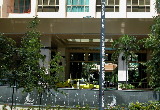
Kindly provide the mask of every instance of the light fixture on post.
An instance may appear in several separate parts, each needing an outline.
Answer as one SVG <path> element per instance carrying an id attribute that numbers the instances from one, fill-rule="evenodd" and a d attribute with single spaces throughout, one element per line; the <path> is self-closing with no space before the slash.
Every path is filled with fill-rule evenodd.
<path id="1" fill-rule="evenodd" d="M 104 87 L 105 79 L 104 81 L 105 77 L 105 0 L 101 0 L 101 32 L 100 47 L 100 67 L 99 82 L 99 110 L 104 110 Z"/>

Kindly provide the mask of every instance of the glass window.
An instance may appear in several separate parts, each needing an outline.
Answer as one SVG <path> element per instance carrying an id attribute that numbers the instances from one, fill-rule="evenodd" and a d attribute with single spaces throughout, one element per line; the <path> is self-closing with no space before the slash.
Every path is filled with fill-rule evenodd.
<path id="1" fill-rule="evenodd" d="M 119 0 L 107 0 L 105 1 L 106 5 L 105 3 L 106 7 L 105 6 L 106 9 L 105 8 L 106 11 L 107 12 L 119 12 Z M 96 3 L 96 12 L 101 12 L 101 0 L 97 0 Z"/>
<path id="2" fill-rule="evenodd" d="M 14 0 L 14 13 L 30 13 L 31 9 L 30 10 L 31 6 L 31 0 Z"/>
<path id="3" fill-rule="evenodd" d="M 127 0 L 127 12 L 150 12 L 150 0 Z"/>
<path id="4" fill-rule="evenodd" d="M 138 5 L 138 0 L 132 0 L 132 5 Z"/>
<path id="5" fill-rule="evenodd" d="M 59 10 L 59 0 L 38 0 L 38 12 L 58 12 Z"/>
<path id="6" fill-rule="evenodd" d="M 145 0 L 145 5 L 150 5 L 150 0 Z"/>
<path id="7" fill-rule="evenodd" d="M 101 0 L 96 0 L 96 5 L 101 5 Z"/>
<path id="8" fill-rule="evenodd" d="M 114 5 L 114 0 L 108 0 L 108 5 Z M 107 3 L 107 2 L 106 1 L 106 3 Z"/>
<path id="9" fill-rule="evenodd" d="M 131 0 L 127 0 L 127 5 L 131 5 Z"/>
<path id="10" fill-rule="evenodd" d="M 139 3 L 139 5 L 144 5 L 144 0 L 140 0 Z"/>
<path id="11" fill-rule="evenodd" d="M 67 0 L 67 12 L 89 12 L 89 0 Z"/>

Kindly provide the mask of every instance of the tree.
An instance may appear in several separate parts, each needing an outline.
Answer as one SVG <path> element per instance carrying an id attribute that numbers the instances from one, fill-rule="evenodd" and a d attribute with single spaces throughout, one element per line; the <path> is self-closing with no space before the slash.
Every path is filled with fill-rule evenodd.
<path id="1" fill-rule="evenodd" d="M 40 40 L 40 35 L 41 35 L 39 31 L 37 31 L 37 27 L 39 23 L 39 21 L 37 17 L 35 17 L 33 21 L 30 22 L 28 27 L 30 30 L 26 32 L 26 33 L 22 39 L 21 43 L 21 47 L 19 51 L 19 55 L 21 59 L 21 61 L 20 65 L 18 69 L 18 74 L 17 74 L 19 78 L 18 83 L 18 87 L 20 88 L 24 88 L 24 91 L 29 92 L 34 91 L 32 90 L 37 90 L 40 94 L 44 92 L 49 89 L 57 89 L 56 86 L 57 81 L 58 83 L 58 79 L 57 75 L 58 73 L 63 71 L 63 67 L 59 65 L 60 59 L 62 58 L 59 53 L 56 54 L 53 59 L 52 58 L 48 65 L 44 65 L 45 59 L 46 58 L 44 54 L 43 56 L 41 53 L 41 47 L 43 47 Z M 47 71 L 56 73 L 56 75 L 54 76 L 46 73 L 48 73 Z M 48 71 L 47 68 L 50 68 Z M 40 66 L 40 62 L 42 63 Z"/>
<path id="2" fill-rule="evenodd" d="M 5 36 L 3 35 L 5 34 L 0 33 L 0 75 L 1 83 L 4 84 L 8 82 L 8 78 L 10 81 L 9 85 L 10 84 L 11 85 L 13 84 L 13 80 L 9 79 L 8 77 L 12 76 L 12 74 L 10 74 L 16 70 L 16 65 L 15 67 L 16 61 L 15 62 L 16 46 L 16 42 L 12 39 Z"/>
<path id="3" fill-rule="evenodd" d="M 145 45 L 143 46 L 151 51 L 151 59 L 149 59 L 146 63 L 147 69 L 146 69 L 149 74 L 150 74 L 149 81 L 149 85 L 154 88 L 158 88 L 159 87 L 160 89 L 160 76 L 159 78 L 160 74 L 160 56 L 159 58 L 160 52 L 160 16 L 157 16 L 152 19 L 154 19 L 154 23 L 151 27 L 151 33 L 148 38 L 143 39 L 144 44 Z"/>
<path id="4" fill-rule="evenodd" d="M 127 61 L 126 62 L 126 84 L 127 82 L 127 74 L 128 68 L 129 58 L 132 57 L 134 58 L 135 57 L 135 53 L 138 49 L 139 50 L 140 47 L 139 46 L 137 43 L 137 41 L 136 37 L 132 36 L 124 35 L 123 36 L 116 40 L 115 39 L 112 45 L 112 48 L 116 50 L 115 51 L 112 56 L 112 58 L 114 61 L 118 59 L 120 54 L 122 53 L 123 54 L 122 59 L 123 60 Z"/>
<path id="5" fill-rule="evenodd" d="M 40 37 L 41 35 L 37 28 L 39 21 L 37 17 L 35 17 L 29 24 L 28 29 L 29 29 L 22 38 L 20 48 L 15 46 L 17 45 L 16 44 L 14 40 L 10 38 L 6 37 L 1 34 L 0 37 L 0 46 L 1 52 L 0 50 L 0 55 L 2 59 L 0 59 L 1 63 L 0 64 L 0 75 L 1 79 L 7 78 L 6 83 L 7 83 L 11 86 L 13 86 L 12 103 L 13 106 L 13 99 L 14 89 L 16 86 L 16 89 L 23 88 L 24 93 L 25 92 L 31 92 L 35 89 L 40 95 L 40 101 L 42 93 L 47 92 L 51 89 L 53 89 L 57 90 L 56 83 L 58 83 L 58 77 L 57 77 L 59 72 L 63 71 L 63 67 L 59 65 L 61 58 L 60 53 L 57 53 L 54 57 L 48 64 L 49 65 L 44 65 L 45 60 L 46 56 L 41 54 L 41 48 L 44 46 L 41 44 Z M 49 72 L 53 72 L 56 74 L 53 76 L 46 73 L 51 73 Z M 49 68 L 49 70 L 46 69 Z M 41 66 L 40 64 L 41 61 Z"/>

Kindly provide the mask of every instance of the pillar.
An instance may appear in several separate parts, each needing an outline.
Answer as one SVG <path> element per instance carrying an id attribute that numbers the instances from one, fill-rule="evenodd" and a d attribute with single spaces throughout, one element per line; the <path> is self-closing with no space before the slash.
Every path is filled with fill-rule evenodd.
<path id="1" fill-rule="evenodd" d="M 59 77 L 61 81 L 64 81 L 65 79 L 65 73 L 66 61 L 65 60 L 66 56 L 65 52 L 65 48 L 61 47 L 56 50 L 61 53 L 59 54 L 62 56 L 61 63 L 63 65 L 60 65 L 64 67 L 64 71 L 60 73 L 59 72 Z"/>
<path id="2" fill-rule="evenodd" d="M 50 51 L 51 45 L 51 37 L 49 36 L 42 36 L 41 38 L 41 42 L 44 47 L 44 48 L 41 49 L 41 54 L 46 56 L 44 63 L 44 64 L 41 62 L 40 63 L 41 67 L 42 66 L 44 65 L 46 68 L 47 72 L 46 74 L 49 74 L 48 70 L 50 66 L 49 65 L 51 58 L 51 49 Z"/>
<path id="3" fill-rule="evenodd" d="M 128 82 L 128 71 L 126 72 L 126 68 L 128 68 L 128 66 L 126 65 L 126 60 L 122 59 L 123 53 L 122 53 L 119 55 L 119 58 L 118 58 L 118 90 L 121 90 L 121 88 L 119 88 L 119 87 L 121 83 L 125 83 L 127 78 L 127 79 Z M 127 70 L 128 70 L 128 69 Z"/>

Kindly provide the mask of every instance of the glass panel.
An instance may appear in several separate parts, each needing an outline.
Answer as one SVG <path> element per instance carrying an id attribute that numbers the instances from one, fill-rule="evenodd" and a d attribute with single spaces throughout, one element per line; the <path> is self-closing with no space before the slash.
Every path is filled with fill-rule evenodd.
<path id="1" fill-rule="evenodd" d="M 86 6 L 85 8 L 85 12 L 89 12 L 89 6 Z"/>
<path id="2" fill-rule="evenodd" d="M 132 5 L 138 5 L 138 0 L 132 0 Z"/>
<path id="3" fill-rule="evenodd" d="M 73 6 L 71 12 L 77 12 L 77 6 Z"/>
<path id="4" fill-rule="evenodd" d="M 115 12 L 119 12 L 119 6 L 116 6 L 115 8 Z"/>
<path id="5" fill-rule="evenodd" d="M 38 5 L 42 5 L 42 0 L 38 0 Z"/>
<path id="6" fill-rule="evenodd" d="M 19 5 L 18 0 L 15 0 L 14 3 L 14 13 L 18 13 L 19 7 Z"/>
<path id="7" fill-rule="evenodd" d="M 79 3 L 80 1 L 79 5 L 84 5 L 84 0 L 80 0 Z"/>
<path id="8" fill-rule="evenodd" d="M 30 8 L 30 0 L 26 0 L 25 3 L 25 12 L 27 13 L 31 11 Z"/>
<path id="9" fill-rule="evenodd" d="M 108 5 L 108 0 L 106 0 L 105 5 Z"/>
<path id="10" fill-rule="evenodd" d="M 49 6 L 50 5 L 56 5 L 55 2 L 55 0 L 50 0 Z"/>
<path id="11" fill-rule="evenodd" d="M 72 0 L 67 0 L 67 5 L 71 5 L 72 4 Z"/>
<path id="12" fill-rule="evenodd" d="M 97 6 L 96 8 L 96 12 L 101 12 L 101 6 Z"/>
<path id="13" fill-rule="evenodd" d="M 81 12 L 84 12 L 84 6 L 80 7 L 82 8 Z"/>
<path id="14" fill-rule="evenodd" d="M 139 0 L 139 5 L 144 5 L 144 0 Z"/>
<path id="15" fill-rule="evenodd" d="M 43 5 L 48 5 L 48 0 L 43 0 Z"/>
<path id="16" fill-rule="evenodd" d="M 85 5 L 89 5 L 89 0 L 85 0 Z"/>
<path id="17" fill-rule="evenodd" d="M 96 5 L 101 5 L 101 0 L 96 0 Z"/>
<path id="18" fill-rule="evenodd" d="M 150 0 L 145 0 L 145 5 L 150 5 Z"/>
<path id="19" fill-rule="evenodd" d="M 46 6 L 48 7 L 43 7 L 43 12 L 55 12 L 55 10 L 56 12 L 55 7 L 51 6 L 53 7 L 50 6 Z"/>
<path id="20" fill-rule="evenodd" d="M 115 0 L 115 5 L 119 5 L 119 0 Z"/>
<path id="21" fill-rule="evenodd" d="M 148 6 L 146 6 L 146 12 L 150 12 L 150 7 Z"/>
<path id="22" fill-rule="evenodd" d="M 138 12 L 138 8 L 140 7 L 136 6 L 132 6 L 132 12 Z"/>
<path id="23" fill-rule="evenodd" d="M 127 0 L 127 5 L 131 5 L 131 0 Z"/>
<path id="24" fill-rule="evenodd" d="M 20 13 L 23 13 L 24 11 L 24 7 L 25 9 L 24 5 L 25 7 L 24 0 L 20 0 L 19 2 L 20 8 L 19 6 L 20 11 L 19 9 Z"/>
<path id="25" fill-rule="evenodd" d="M 127 12 L 131 12 L 131 6 L 127 6 Z"/>
<path id="26" fill-rule="evenodd" d="M 84 61 L 85 59 L 85 53 L 71 53 L 70 56 L 70 60 L 73 61 Z"/>
<path id="27" fill-rule="evenodd" d="M 40 6 L 38 6 L 38 12 L 42 12 L 42 7 Z"/>
<path id="28" fill-rule="evenodd" d="M 71 6 L 67 6 L 67 12 L 71 12 Z"/>
<path id="29" fill-rule="evenodd" d="M 108 0 L 108 5 L 114 5 L 114 0 Z"/>
<path id="30" fill-rule="evenodd" d="M 82 6 L 78 6 L 78 8 L 77 6 L 78 12 L 82 12 Z"/>
<path id="31" fill-rule="evenodd" d="M 114 12 L 114 6 L 107 6 L 106 12 Z"/>
<path id="32" fill-rule="evenodd" d="M 137 11 L 141 12 L 145 12 L 145 6 L 139 6 L 139 10 Z"/>
<path id="33" fill-rule="evenodd" d="M 100 61 L 100 54 L 98 53 L 89 53 L 88 56 L 88 61 Z"/>
<path id="34" fill-rule="evenodd" d="M 72 0 L 72 5 L 77 5 L 77 0 Z"/>
<path id="35" fill-rule="evenodd" d="M 56 0 L 56 5 L 59 5 L 59 0 Z"/>

